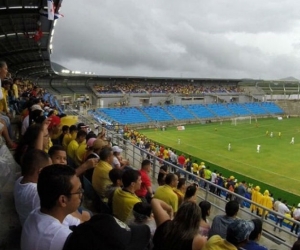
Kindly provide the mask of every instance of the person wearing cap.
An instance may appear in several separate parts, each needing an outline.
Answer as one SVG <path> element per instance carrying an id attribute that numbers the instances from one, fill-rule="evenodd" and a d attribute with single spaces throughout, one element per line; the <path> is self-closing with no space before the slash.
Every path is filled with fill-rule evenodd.
<path id="1" fill-rule="evenodd" d="M 123 148 L 122 150 L 119 146 L 113 146 L 112 148 L 114 157 L 112 166 L 115 168 L 118 168 L 123 170 L 125 168 L 129 166 L 129 161 L 125 159 L 122 158 L 122 154 L 121 153 L 123 152 Z"/>
<path id="2" fill-rule="evenodd" d="M 209 232 L 209 238 L 215 235 L 219 235 L 221 237 L 225 239 L 226 238 L 227 228 L 229 224 L 230 224 L 237 219 L 236 218 L 239 208 L 239 203 L 235 201 L 230 201 L 226 204 L 225 209 L 226 214 L 224 215 L 219 215 L 215 216 L 212 223 L 211 228 Z"/>
<path id="3" fill-rule="evenodd" d="M 83 124 L 85 123 L 80 123 L 77 125 L 77 129 L 78 131 L 83 130 L 86 132 L 87 132 L 87 128 L 90 126 Z"/>
<path id="4" fill-rule="evenodd" d="M 259 239 L 260 240 L 262 233 L 262 221 L 259 219 L 254 219 L 250 220 L 252 221 L 254 225 L 254 229 L 253 230 L 250 234 L 249 236 L 249 240 L 243 248 L 246 250 L 267 250 L 267 248 L 258 244 Z"/>
<path id="5" fill-rule="evenodd" d="M 228 225 L 225 238 L 223 238 L 219 235 L 215 235 L 210 238 L 209 239 L 205 245 L 203 249 L 204 250 L 236 250 L 241 249 L 245 246 L 249 239 L 249 237 L 251 233 L 254 229 L 255 227 L 253 222 L 252 221 L 248 221 L 237 219 Z"/>
<path id="6" fill-rule="evenodd" d="M 61 129 L 61 121 L 60 117 L 59 117 L 55 115 L 51 115 L 53 116 L 49 117 L 50 121 L 49 128 L 48 126 L 49 135 L 54 145 L 55 144 L 59 144 L 59 138 L 62 132 Z"/>
<path id="7" fill-rule="evenodd" d="M 106 147 L 102 148 L 99 154 L 100 160 L 96 167 L 95 168 L 92 177 L 92 185 L 96 192 L 99 196 L 101 199 L 105 198 L 105 193 L 106 187 L 112 184 L 112 183 L 109 177 L 109 173 L 112 168 L 113 154 L 112 149 L 109 147 Z"/>
<path id="8" fill-rule="evenodd" d="M 43 114 L 43 111 L 40 105 L 36 104 L 34 104 L 29 108 L 29 112 L 28 115 L 26 115 L 22 122 L 21 134 L 24 135 L 27 129 L 34 121 L 39 119 Z"/>
<path id="9" fill-rule="evenodd" d="M 127 170 L 123 173 L 122 178 L 123 188 L 121 189 L 116 189 L 114 192 L 112 200 L 112 205 L 113 215 L 120 220 L 126 223 L 128 219 L 131 219 L 132 211 L 133 208 L 136 203 L 141 202 L 141 199 L 136 196 L 135 192 L 140 189 L 141 185 L 141 178 L 140 173 L 136 170 L 132 169 L 128 169 L 130 170 Z"/>
<path id="10" fill-rule="evenodd" d="M 80 220 L 68 214 L 75 212 L 80 205 L 83 194 L 83 190 L 79 178 L 77 177 L 74 169 L 68 166 L 56 164 L 44 168 L 40 171 L 37 183 L 37 189 L 40 200 L 40 207 L 32 211 L 25 222 L 22 229 L 21 242 L 21 249 L 24 250 L 40 249 L 47 250 L 53 249 L 62 250 L 65 243 L 68 237 L 72 232 L 69 228 L 69 226 L 80 224 Z"/>
<path id="11" fill-rule="evenodd" d="M 200 168 L 199 172 L 199 176 L 204 179 L 205 179 L 205 171 L 206 167 L 204 162 L 201 162 L 200 165 L 199 170 Z M 199 183 L 200 187 L 204 188 L 205 182 L 202 180 L 201 179 Z"/>
<path id="12" fill-rule="evenodd" d="M 262 198 L 261 197 L 260 204 L 263 206 L 271 210 L 272 210 L 273 206 L 273 204 L 272 200 L 270 196 L 270 194 L 268 190 L 265 190 L 265 191 Z M 268 216 L 268 214 L 270 212 L 266 211 L 265 211 L 263 216 L 264 216 L 266 220 Z"/>
<path id="13" fill-rule="evenodd" d="M 293 219 L 297 221 L 298 222 L 300 222 L 300 203 L 298 203 L 297 207 L 293 212 Z M 294 222 L 291 228 L 291 229 L 292 234 L 295 228 L 295 230 L 296 235 L 298 235 L 299 225 L 295 223 Z"/>

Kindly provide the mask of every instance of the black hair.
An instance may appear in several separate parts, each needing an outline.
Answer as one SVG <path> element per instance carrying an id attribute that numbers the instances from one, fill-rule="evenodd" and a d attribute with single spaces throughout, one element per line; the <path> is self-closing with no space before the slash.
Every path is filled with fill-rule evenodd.
<path id="1" fill-rule="evenodd" d="M 133 208 L 133 212 L 134 216 L 136 212 L 140 217 L 140 215 L 144 215 L 146 217 L 150 217 L 152 212 L 152 208 L 150 204 L 145 202 L 139 202 L 135 204 Z"/>
<path id="2" fill-rule="evenodd" d="M 146 159 L 142 161 L 141 166 L 142 169 L 150 164 L 151 166 L 151 161 L 147 159 Z"/>
<path id="3" fill-rule="evenodd" d="M 37 188 L 38 194 L 40 198 L 40 208 L 51 209 L 55 206 L 58 199 L 61 195 L 69 196 L 71 191 L 73 187 L 70 181 L 71 178 L 76 175 L 75 170 L 68 166 L 60 164 L 56 164 L 43 168 L 39 175 L 38 183 L 37 184 Z"/>
<path id="4" fill-rule="evenodd" d="M 92 138 L 97 138 L 96 134 L 92 131 L 91 131 L 87 134 L 86 138 L 86 142 L 87 141 Z"/>
<path id="5" fill-rule="evenodd" d="M 225 209 L 225 211 L 227 216 L 231 217 L 237 214 L 237 213 L 239 209 L 239 203 L 236 201 L 230 201 L 226 204 Z"/>
<path id="6" fill-rule="evenodd" d="M 68 125 L 64 125 L 63 127 L 62 125 L 62 132 L 65 132 L 69 130 L 69 126 Z"/>
<path id="7" fill-rule="evenodd" d="M 104 161 L 108 159 L 111 154 L 112 150 L 112 148 L 107 146 L 105 147 L 103 147 L 99 153 L 99 155 L 100 159 Z"/>
<path id="8" fill-rule="evenodd" d="M 1 60 L 0 63 L 0 68 L 2 68 L 7 65 L 6 62 Z"/>
<path id="9" fill-rule="evenodd" d="M 254 224 L 254 230 L 250 233 L 249 237 L 250 238 L 248 239 L 253 241 L 257 239 L 259 234 L 261 234 L 262 230 L 262 221 L 259 219 L 252 219 L 252 221 Z"/>
<path id="10" fill-rule="evenodd" d="M 207 201 L 203 200 L 205 201 L 201 201 L 199 204 L 199 206 L 201 209 L 202 216 L 201 216 L 204 221 L 206 221 L 206 217 L 208 216 L 208 212 L 211 208 L 211 203 Z"/>
<path id="11" fill-rule="evenodd" d="M 76 139 L 77 138 L 82 137 L 86 137 L 87 136 L 87 132 L 83 130 L 79 130 L 77 133 Z"/>
<path id="12" fill-rule="evenodd" d="M 131 169 L 129 169 L 125 171 L 122 176 L 122 182 L 124 187 L 126 188 L 130 186 L 132 182 L 136 182 L 138 179 L 140 175 L 140 174 L 137 170 Z"/>
<path id="13" fill-rule="evenodd" d="M 32 150 L 27 151 L 24 156 L 22 160 L 21 168 L 22 172 L 22 176 L 31 175 L 32 175 L 38 170 L 44 167 L 48 164 L 49 164 L 49 155 L 45 152 L 42 150 L 34 149 L 30 149 Z"/>
<path id="14" fill-rule="evenodd" d="M 69 129 L 69 131 L 70 133 L 74 131 L 77 131 L 77 126 L 75 125 L 71 125 Z"/>
<path id="15" fill-rule="evenodd" d="M 117 182 L 117 180 L 122 180 L 122 176 L 123 172 L 121 169 L 113 168 L 113 169 L 109 171 L 109 177 L 113 184 L 116 184 Z"/>
<path id="16" fill-rule="evenodd" d="M 35 144 L 39 136 L 39 134 L 42 128 L 41 124 L 34 124 L 30 126 L 29 126 L 20 141 L 15 152 L 15 159 L 16 161 L 20 166 L 22 157 L 24 155 L 27 150 L 33 149 L 35 148 Z"/>
<path id="17" fill-rule="evenodd" d="M 63 146 L 59 145 L 53 145 L 48 151 L 49 156 L 52 158 L 54 154 L 58 151 L 62 151 L 66 152 L 66 151 Z"/>
<path id="18" fill-rule="evenodd" d="M 168 173 L 165 178 L 165 184 L 170 185 L 172 182 L 172 180 L 173 182 L 175 178 L 175 174 L 171 173 Z"/>
<path id="19" fill-rule="evenodd" d="M 184 184 L 185 186 L 186 180 L 185 178 L 179 178 L 178 184 L 177 185 L 177 189 L 180 189 Z"/>
<path id="20" fill-rule="evenodd" d="M 193 185 L 189 185 L 191 186 L 188 186 L 185 193 L 184 200 L 188 199 L 194 196 L 197 190 L 197 187 Z"/>

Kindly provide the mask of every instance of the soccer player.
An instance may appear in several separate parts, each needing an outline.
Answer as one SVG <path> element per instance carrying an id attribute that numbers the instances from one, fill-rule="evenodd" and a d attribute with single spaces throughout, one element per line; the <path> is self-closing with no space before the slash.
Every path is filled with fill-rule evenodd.
<path id="1" fill-rule="evenodd" d="M 278 135 L 279 138 L 281 138 L 281 132 L 279 132 Z"/>
<path id="2" fill-rule="evenodd" d="M 179 138 L 177 142 L 179 143 L 177 144 L 180 144 L 181 140 Z"/>
<path id="3" fill-rule="evenodd" d="M 273 137 L 273 132 L 270 132 L 270 137 Z"/>
<path id="4" fill-rule="evenodd" d="M 290 144 L 294 144 L 294 137 L 292 137 Z"/>
<path id="5" fill-rule="evenodd" d="M 262 145 L 257 145 L 257 153 L 261 152 L 260 151 L 260 146 Z"/>
<path id="6" fill-rule="evenodd" d="M 266 134 L 267 137 L 269 135 L 269 131 L 267 129 Z"/>
<path id="7" fill-rule="evenodd" d="M 228 146 L 228 151 L 231 151 L 231 143 L 229 143 Z"/>

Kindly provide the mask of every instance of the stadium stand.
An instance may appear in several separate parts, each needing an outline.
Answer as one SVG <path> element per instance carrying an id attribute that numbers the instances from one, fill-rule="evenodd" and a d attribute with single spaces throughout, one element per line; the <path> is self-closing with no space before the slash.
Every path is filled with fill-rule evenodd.
<path id="1" fill-rule="evenodd" d="M 176 119 L 181 120 L 195 119 L 196 117 L 185 108 L 185 106 L 175 105 L 171 105 L 169 106 L 165 106 L 164 108 L 176 118 Z"/>
<path id="2" fill-rule="evenodd" d="M 146 107 L 140 108 L 154 121 L 169 121 L 174 120 L 162 107 L 158 106 L 148 106 L 150 107 Z"/>

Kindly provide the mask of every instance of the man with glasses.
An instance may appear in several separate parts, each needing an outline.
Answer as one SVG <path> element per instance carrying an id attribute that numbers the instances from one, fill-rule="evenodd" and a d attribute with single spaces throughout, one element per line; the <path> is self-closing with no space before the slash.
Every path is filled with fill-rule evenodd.
<path id="1" fill-rule="evenodd" d="M 73 217 L 69 214 L 76 211 L 80 205 L 83 194 L 81 183 L 74 169 L 68 166 L 57 164 L 53 165 L 42 169 L 39 175 L 37 186 L 38 193 L 40 198 L 40 208 L 35 209 L 28 217 L 23 227 L 21 239 L 21 249 L 24 250 L 40 249 L 47 250 L 53 249 L 58 250 L 62 250 L 67 238 L 72 231 L 69 228 L 69 226 L 80 224 L 80 220 Z"/>

